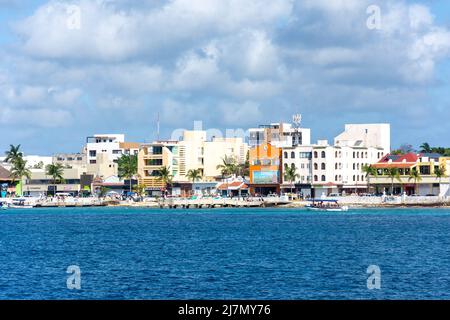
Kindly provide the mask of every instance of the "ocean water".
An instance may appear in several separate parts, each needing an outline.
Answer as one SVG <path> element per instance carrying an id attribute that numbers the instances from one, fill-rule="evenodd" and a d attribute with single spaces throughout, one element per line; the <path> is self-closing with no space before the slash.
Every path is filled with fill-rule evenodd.
<path id="1" fill-rule="evenodd" d="M 110 208 L 0 210 L 0 299 L 338 299 L 450 299 L 450 209 L 369 209 L 353 210 L 348 213 L 312 213 L 297 209 L 203 209 L 177 210 Z M 81 290 L 67 288 L 67 267 L 77 265 L 81 271 Z M 376 264 L 380 269 L 380 289 L 369 290 L 367 267 Z"/>

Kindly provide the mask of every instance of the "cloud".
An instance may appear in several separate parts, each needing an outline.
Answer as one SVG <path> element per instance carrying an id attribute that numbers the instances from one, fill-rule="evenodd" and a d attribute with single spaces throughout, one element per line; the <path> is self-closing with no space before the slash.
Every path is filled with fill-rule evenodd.
<path id="1" fill-rule="evenodd" d="M 13 123 L 13 112 L 28 112 L 48 125 L 52 112 L 57 124 L 72 134 L 75 123 L 77 132 L 90 134 L 101 129 L 129 132 L 135 140 L 149 140 L 152 130 L 148 129 L 159 112 L 163 127 L 191 127 L 191 121 L 201 119 L 210 126 L 218 128 L 233 125 L 240 127 L 281 120 L 290 120 L 292 113 L 303 112 L 306 125 L 312 126 L 317 136 L 331 134 L 327 128 L 341 129 L 343 122 L 390 121 L 404 136 L 412 136 L 416 129 L 428 127 L 441 116 L 444 102 L 430 103 L 429 92 L 438 86 L 446 86 L 438 76 L 439 67 L 448 62 L 450 51 L 450 30 L 437 23 L 430 6 L 425 3 L 411 4 L 406 1 L 377 0 L 381 13 L 381 30 L 367 29 L 367 8 L 374 1 L 364 0 L 291 0 L 228 0 L 173 0 L 169 1 L 105 0 L 45 1 L 30 15 L 14 23 L 15 45 L 0 47 L 3 59 L 0 63 L 0 99 L 2 124 Z M 426 131 L 431 140 L 434 136 L 434 129 Z M 48 133 L 51 128 L 41 129 Z"/>

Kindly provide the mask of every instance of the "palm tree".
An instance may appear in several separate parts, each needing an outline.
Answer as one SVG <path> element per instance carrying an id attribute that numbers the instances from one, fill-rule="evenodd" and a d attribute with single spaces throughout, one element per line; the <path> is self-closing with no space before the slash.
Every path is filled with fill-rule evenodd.
<path id="1" fill-rule="evenodd" d="M 230 156 L 225 156 L 222 160 L 222 164 L 217 165 L 216 169 L 220 170 L 223 177 L 228 176 L 232 174 L 236 173 L 237 169 L 236 159 L 234 157 Z"/>
<path id="2" fill-rule="evenodd" d="M 192 180 L 192 183 L 195 183 L 195 181 L 200 180 L 202 176 L 201 171 L 200 169 L 192 169 L 194 170 L 189 170 L 186 175 L 186 177 L 190 180 Z"/>
<path id="3" fill-rule="evenodd" d="M 446 174 L 446 170 L 445 166 L 440 166 L 440 167 L 435 169 L 434 172 L 435 175 L 438 180 L 439 178 L 439 185 L 441 185 L 442 179 L 443 178 L 447 177 Z"/>
<path id="4" fill-rule="evenodd" d="M 6 157 L 4 160 L 4 161 L 12 164 L 19 159 L 21 159 L 23 158 L 23 154 L 24 153 L 20 152 L 20 144 L 16 146 L 15 146 L 11 144 L 10 146 L 10 150 L 5 152 Z"/>
<path id="5" fill-rule="evenodd" d="M 291 186 L 291 195 L 293 190 L 292 183 L 301 176 L 296 172 L 297 169 L 294 164 L 293 166 L 287 167 L 285 171 L 284 178 L 286 180 L 290 182 Z"/>
<path id="6" fill-rule="evenodd" d="M 415 188 L 415 193 L 418 194 L 418 181 L 419 183 L 422 179 L 422 178 L 419 171 L 415 168 L 413 169 L 412 169 L 409 176 L 408 181 L 414 180 Z"/>
<path id="7" fill-rule="evenodd" d="M 129 179 L 129 188 L 130 194 L 132 191 L 132 178 L 137 174 L 138 168 L 138 163 L 137 156 L 135 155 L 127 154 L 129 155 L 123 154 L 118 160 L 118 175 L 120 179 Z"/>
<path id="8" fill-rule="evenodd" d="M 64 180 L 64 176 L 63 178 L 64 172 L 64 168 L 62 164 L 58 163 L 54 164 L 50 164 L 46 166 L 46 175 L 51 176 L 54 187 L 54 192 L 56 195 L 56 191 L 57 185 L 56 187 L 57 182 L 61 184 Z"/>
<path id="9" fill-rule="evenodd" d="M 368 187 L 368 191 L 370 192 L 370 180 L 372 176 L 375 177 L 379 176 L 378 175 L 378 172 L 376 168 L 371 165 L 364 165 L 362 168 L 362 172 L 365 173 L 366 178 Z"/>
<path id="10" fill-rule="evenodd" d="M 432 152 L 432 148 L 430 147 L 429 143 L 425 142 L 426 143 L 423 143 L 420 147 L 422 153 L 430 153 Z"/>
<path id="11" fill-rule="evenodd" d="M 391 180 L 391 195 L 393 195 L 394 191 L 394 179 L 398 180 L 401 183 L 400 175 L 399 170 L 398 168 L 392 167 L 393 168 L 388 168 L 386 173 Z"/>
<path id="12" fill-rule="evenodd" d="M 170 167 L 164 166 L 157 171 L 157 173 L 159 180 L 163 182 L 165 190 L 167 187 L 167 185 L 172 183 L 173 176 L 171 172 Z"/>
<path id="13" fill-rule="evenodd" d="M 12 179 L 12 184 L 16 181 L 20 182 L 18 183 L 20 184 L 21 183 L 23 178 L 26 177 L 27 179 L 31 179 L 31 172 L 27 167 L 27 161 L 25 161 L 21 156 L 16 159 L 15 159 L 11 168 L 11 173 L 10 175 Z"/>

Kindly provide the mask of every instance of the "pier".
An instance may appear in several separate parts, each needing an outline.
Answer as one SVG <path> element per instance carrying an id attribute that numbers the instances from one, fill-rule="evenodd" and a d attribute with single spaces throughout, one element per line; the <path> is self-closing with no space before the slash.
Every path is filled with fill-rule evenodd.
<path id="1" fill-rule="evenodd" d="M 158 204 L 160 208 L 168 208 L 172 209 L 181 208 L 187 209 L 192 208 L 220 208 L 233 207 L 235 208 L 268 207 L 289 204 L 290 201 L 281 197 L 269 197 L 265 198 L 201 198 L 197 199 L 177 198 L 166 198 L 158 200 Z"/>

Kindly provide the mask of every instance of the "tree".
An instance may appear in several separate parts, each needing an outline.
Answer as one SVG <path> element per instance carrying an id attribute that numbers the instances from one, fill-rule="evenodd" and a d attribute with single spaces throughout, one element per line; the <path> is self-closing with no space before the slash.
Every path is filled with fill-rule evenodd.
<path id="1" fill-rule="evenodd" d="M 132 191 L 132 178 L 137 174 L 138 168 L 138 164 L 137 155 L 125 154 L 118 159 L 118 175 L 120 179 L 129 179 L 129 188 L 130 194 Z"/>
<path id="2" fill-rule="evenodd" d="M 217 165 L 216 169 L 220 170 L 223 177 L 231 175 L 236 173 L 237 171 L 237 162 L 235 158 L 231 156 L 225 156 L 222 160 L 222 164 Z"/>
<path id="3" fill-rule="evenodd" d="M 422 179 L 422 178 L 419 171 L 415 168 L 413 168 L 410 173 L 408 180 L 409 181 L 414 180 L 415 188 L 415 193 L 418 194 L 418 181 L 419 183 Z"/>
<path id="4" fill-rule="evenodd" d="M 164 188 L 166 189 L 168 184 L 171 184 L 172 182 L 173 176 L 169 167 L 165 166 L 164 166 L 157 171 L 157 175 L 160 181 L 164 184 Z"/>
<path id="5" fill-rule="evenodd" d="M 10 146 L 10 150 L 5 152 L 6 157 L 4 161 L 8 163 L 12 164 L 19 159 L 21 159 L 23 158 L 23 154 L 20 150 L 20 144 L 16 146 L 15 146 L 11 144 Z"/>
<path id="6" fill-rule="evenodd" d="M 421 152 L 422 153 L 431 153 L 432 151 L 431 147 L 430 147 L 429 143 L 426 142 L 424 143 L 420 146 Z"/>
<path id="7" fill-rule="evenodd" d="M 378 172 L 376 168 L 371 165 L 364 165 L 362 168 L 362 172 L 365 173 L 366 178 L 368 186 L 368 190 L 370 193 L 370 180 L 372 176 L 375 177 L 379 176 L 378 175 Z"/>
<path id="8" fill-rule="evenodd" d="M 439 178 L 439 185 L 441 185 L 442 179 L 443 178 L 447 177 L 446 173 L 446 169 L 445 166 L 440 166 L 440 167 L 435 169 L 434 172 L 435 175 L 438 180 Z"/>
<path id="9" fill-rule="evenodd" d="M 18 181 L 20 182 L 25 176 L 27 179 L 31 179 L 31 172 L 27 167 L 27 161 L 25 161 L 21 156 L 14 160 L 14 161 L 11 168 L 11 177 L 13 181 L 13 182 Z"/>
<path id="10" fill-rule="evenodd" d="M 195 181 L 200 180 L 202 176 L 201 171 L 200 169 L 193 169 L 188 171 L 186 177 L 190 180 L 192 180 L 192 183 L 195 183 Z"/>
<path id="11" fill-rule="evenodd" d="M 61 163 L 57 163 L 55 164 L 50 164 L 46 166 L 46 175 L 51 176 L 53 184 L 55 187 L 54 191 L 56 195 L 56 184 L 58 183 L 62 183 L 64 180 L 64 176 L 63 178 L 64 172 L 64 168 Z"/>
<path id="12" fill-rule="evenodd" d="M 35 169 L 42 169 L 44 168 L 44 164 L 43 161 L 40 161 L 32 167 Z"/>
<path id="13" fill-rule="evenodd" d="M 401 182 L 399 170 L 398 168 L 392 167 L 393 168 L 388 168 L 386 173 L 391 180 L 391 195 L 395 194 L 394 193 L 394 179 L 398 180 L 401 184 Z"/>
<path id="14" fill-rule="evenodd" d="M 291 186 L 291 195 L 293 191 L 292 183 L 301 176 L 296 172 L 297 168 L 293 165 L 286 168 L 285 172 L 284 177 L 285 180 L 290 182 Z"/>

